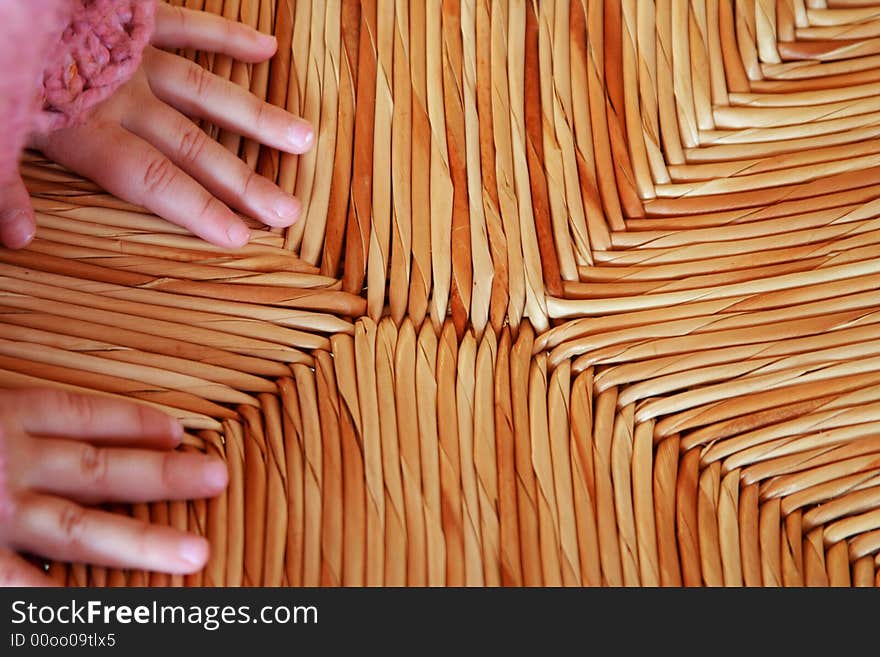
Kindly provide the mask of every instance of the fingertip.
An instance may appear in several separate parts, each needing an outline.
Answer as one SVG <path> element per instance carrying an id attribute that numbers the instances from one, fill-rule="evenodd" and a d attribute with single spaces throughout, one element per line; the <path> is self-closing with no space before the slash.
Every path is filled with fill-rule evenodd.
<path id="1" fill-rule="evenodd" d="M 297 198 L 284 194 L 280 194 L 277 198 L 274 204 L 275 219 L 270 225 L 283 227 L 287 227 L 293 224 L 300 218 L 302 211 L 302 204 Z"/>
<path id="2" fill-rule="evenodd" d="M 133 405 L 127 401 L 122 401 L 122 407 L 113 402 L 101 402 L 95 398 L 94 403 L 101 405 L 95 408 L 96 416 L 105 418 L 104 422 L 106 426 L 106 419 L 111 413 L 127 420 L 133 427 L 128 434 L 138 439 L 138 443 L 144 445 L 148 444 L 163 449 L 173 449 L 180 445 L 183 439 L 184 430 L 180 422 L 174 417 L 161 410 L 137 403 Z"/>
<path id="3" fill-rule="evenodd" d="M 33 240 L 36 230 L 35 221 L 32 213 L 22 209 L 11 209 L 0 213 L 0 241 L 7 247 L 11 249 L 18 249 L 26 247 Z"/>
<path id="4" fill-rule="evenodd" d="M 241 30 L 239 39 L 230 45 L 228 54 L 239 60 L 249 63 L 257 63 L 265 61 L 274 56 L 278 48 L 278 43 L 275 36 L 261 32 L 253 28 L 238 23 L 234 25 Z"/>
<path id="5" fill-rule="evenodd" d="M 264 51 L 269 53 L 269 57 L 273 55 L 277 52 L 278 44 L 277 38 L 273 35 L 257 32 L 257 40 L 259 44 Z"/>
<path id="6" fill-rule="evenodd" d="M 292 148 L 291 152 L 297 154 L 305 153 L 313 147 L 315 140 L 315 134 L 313 126 L 308 122 L 299 118 L 295 118 L 288 131 L 288 142 Z"/>
<path id="7" fill-rule="evenodd" d="M 225 463 L 221 459 L 212 458 L 204 467 L 203 472 L 203 476 L 205 483 L 215 494 L 225 490 L 228 484 L 228 469 Z"/>
<path id="8" fill-rule="evenodd" d="M 206 539 L 199 537 L 189 535 L 182 539 L 178 548 L 178 554 L 180 558 L 191 572 L 195 572 L 203 567 L 207 561 L 209 553 L 209 545 Z"/>
<path id="9" fill-rule="evenodd" d="M 229 225 L 226 231 L 227 245 L 230 248 L 236 249 L 241 248 L 248 244 L 250 237 L 250 232 L 243 222 L 235 221 Z"/>
<path id="10" fill-rule="evenodd" d="M 168 416 L 167 422 L 168 424 L 168 435 L 173 439 L 175 446 L 180 444 L 182 442 L 184 434 L 184 429 L 180 421 L 175 418 Z"/>

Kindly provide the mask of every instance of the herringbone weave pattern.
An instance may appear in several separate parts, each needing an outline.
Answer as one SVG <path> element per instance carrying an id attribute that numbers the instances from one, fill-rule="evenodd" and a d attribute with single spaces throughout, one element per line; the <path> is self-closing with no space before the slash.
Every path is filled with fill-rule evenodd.
<path id="1" fill-rule="evenodd" d="M 205 125 L 220 142 L 305 202 L 305 219 L 285 234 L 255 227 L 253 243 L 237 254 L 219 251 L 34 156 L 23 164 L 38 215 L 38 238 L 26 252 L 0 251 L 0 384 L 61 386 L 126 396 L 160 406 L 183 419 L 191 433 L 185 449 L 214 451 L 229 462 L 232 485 L 219 500 L 134 506 L 133 515 L 201 532 L 212 540 L 213 558 L 204 573 L 186 578 L 54 564 L 51 571 L 63 582 L 80 585 L 873 585 L 880 582 L 880 77 L 880 6 L 856 0 L 186 0 L 186 6 L 224 14 L 278 35 L 281 53 L 269 64 L 249 66 L 195 52 L 186 55 L 317 125 L 317 147 L 303 158 L 285 156 Z"/>

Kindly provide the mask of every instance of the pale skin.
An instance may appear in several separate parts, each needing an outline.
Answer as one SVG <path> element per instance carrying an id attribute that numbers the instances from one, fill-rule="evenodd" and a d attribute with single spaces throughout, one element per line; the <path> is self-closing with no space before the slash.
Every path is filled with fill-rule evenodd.
<path id="1" fill-rule="evenodd" d="M 153 39 L 135 76 L 75 127 L 31 136 L 29 145 L 121 198 L 141 206 L 218 246 L 235 249 L 246 245 L 250 232 L 233 209 L 271 226 L 286 227 L 298 220 L 302 205 L 208 137 L 188 117 L 201 118 L 292 155 L 308 151 L 315 139 L 310 124 L 251 95 L 248 91 L 208 73 L 187 60 L 159 49 L 191 48 L 227 54 L 245 62 L 260 62 L 272 56 L 278 47 L 274 38 L 209 14 L 160 5 Z M 208 560 L 209 546 L 203 538 L 94 508 L 104 502 L 129 503 L 214 497 L 226 488 L 228 476 L 224 462 L 205 455 L 175 451 L 184 433 L 179 423 L 156 409 L 122 400 L 50 390 L 0 391 L 0 585 L 51 585 L 50 578 L 20 555 L 32 554 L 45 559 L 181 574 L 199 571 Z M 0 194 L 0 242 L 13 249 L 28 245 L 35 233 L 34 213 L 24 183 L 18 178 Z"/>
<path id="2" fill-rule="evenodd" d="M 297 221 L 302 210 L 299 201 L 247 167 L 241 160 L 211 139 L 188 117 L 203 118 L 266 145 L 295 155 L 309 150 L 315 141 L 311 125 L 278 107 L 263 102 L 243 88 L 209 73 L 195 63 L 157 48 L 190 48 L 226 54 L 247 63 L 269 59 L 278 49 L 275 38 L 211 14 L 162 5 L 159 9 L 151 45 L 145 50 L 142 65 L 133 78 L 74 127 L 31 136 L 29 145 L 57 162 L 94 181 L 116 196 L 141 206 L 221 247 L 240 248 L 249 240 L 249 230 L 232 209 L 255 218 L 269 226 L 286 227 Z M 35 233 L 34 215 L 24 183 L 17 178 L 1 197 L 0 206 L 0 242 L 13 249 L 28 245 Z"/>
<path id="3" fill-rule="evenodd" d="M 224 490 L 228 481 L 227 467 L 219 458 L 173 450 L 183 438 L 183 427 L 174 419 L 153 408 L 123 400 L 51 390 L 0 391 L 0 586 L 52 585 L 50 578 L 16 553 L 33 554 L 48 559 L 183 574 L 201 569 L 208 558 L 209 546 L 203 538 L 95 508 L 106 501 L 128 503 L 213 497 Z"/>

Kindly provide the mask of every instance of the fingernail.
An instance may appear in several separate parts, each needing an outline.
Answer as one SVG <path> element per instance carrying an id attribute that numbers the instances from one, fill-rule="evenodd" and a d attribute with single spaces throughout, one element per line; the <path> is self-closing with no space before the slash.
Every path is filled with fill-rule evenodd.
<path id="1" fill-rule="evenodd" d="M 225 463 L 219 461 L 215 461 L 205 466 L 203 473 L 205 483 L 212 488 L 221 490 L 225 488 L 228 482 L 228 472 Z"/>
<path id="2" fill-rule="evenodd" d="M 207 559 L 208 548 L 206 540 L 195 538 L 188 538 L 183 540 L 179 548 L 179 556 L 188 563 L 196 567 L 201 567 Z"/>
<path id="3" fill-rule="evenodd" d="M 22 248 L 28 245 L 32 240 L 35 233 L 35 229 L 33 223 L 29 214 L 22 210 L 8 210 L 0 214 L 0 224 L 2 224 L 2 234 L 3 242 L 7 247 L 15 249 Z"/>
<path id="4" fill-rule="evenodd" d="M 311 149 L 314 143 L 315 137 L 314 130 L 309 123 L 298 118 L 291 127 L 288 134 L 289 140 L 296 152 L 303 153 Z"/>
<path id="5" fill-rule="evenodd" d="M 296 198 L 285 195 L 277 197 L 274 207 L 275 213 L 282 219 L 286 221 L 292 222 L 299 218 L 302 208 L 301 202 Z"/>
<path id="6" fill-rule="evenodd" d="M 248 242 L 250 237 L 250 233 L 246 226 L 240 223 L 232 223 L 227 230 L 227 237 L 230 244 L 233 248 L 239 248 L 245 246 Z"/>

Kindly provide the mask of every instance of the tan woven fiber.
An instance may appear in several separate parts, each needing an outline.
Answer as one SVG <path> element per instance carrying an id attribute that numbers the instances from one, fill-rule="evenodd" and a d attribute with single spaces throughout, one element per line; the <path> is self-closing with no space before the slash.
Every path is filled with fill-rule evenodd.
<path id="1" fill-rule="evenodd" d="M 252 244 L 238 253 L 222 252 L 32 154 L 21 165 L 37 209 L 38 237 L 24 253 L 0 251 L 0 386 L 46 385 L 129 397 L 176 414 L 190 430 L 185 448 L 219 455 L 229 463 L 230 488 L 217 500 L 135 506 L 124 513 L 205 534 L 214 548 L 206 570 L 185 578 L 52 563 L 50 574 L 67 585 L 317 585 L 874 586 L 880 577 L 880 3 L 831 0 L 228 0 L 180 1 L 276 33 L 281 50 L 269 65 L 247 66 L 214 55 L 183 54 L 316 124 L 316 148 L 297 159 L 205 125 L 220 142 L 306 203 L 304 220 L 284 234 L 254 225 Z"/>

